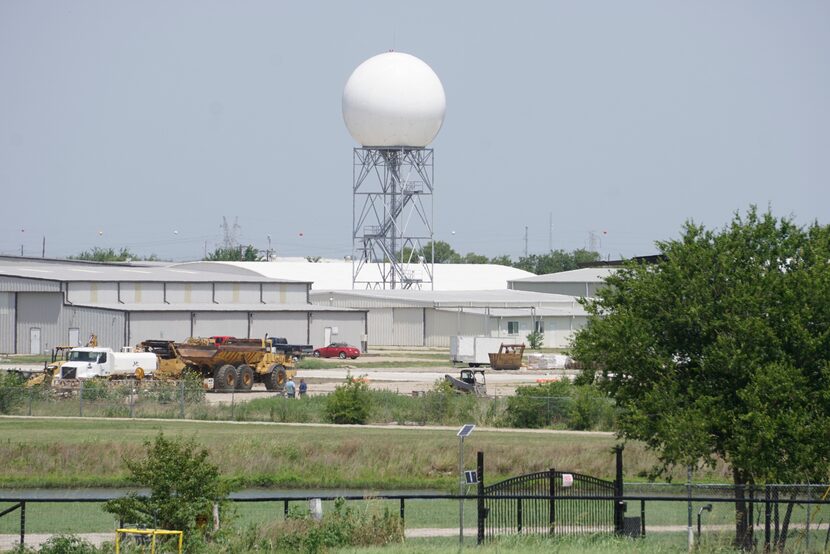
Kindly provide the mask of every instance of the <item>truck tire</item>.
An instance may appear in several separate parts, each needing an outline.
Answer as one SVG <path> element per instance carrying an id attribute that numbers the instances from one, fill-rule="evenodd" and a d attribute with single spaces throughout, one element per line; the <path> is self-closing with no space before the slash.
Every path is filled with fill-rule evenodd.
<path id="1" fill-rule="evenodd" d="M 235 367 L 227 363 L 216 370 L 214 376 L 214 390 L 220 392 L 228 392 L 233 391 L 236 385 L 237 377 L 237 372 Z"/>
<path id="2" fill-rule="evenodd" d="M 247 391 L 251 390 L 254 383 L 254 373 L 252 367 L 246 364 L 242 364 L 236 369 L 237 373 L 236 390 Z"/>
<path id="3" fill-rule="evenodd" d="M 286 372 L 284 366 L 277 364 L 272 364 L 269 368 L 268 373 L 263 378 L 266 389 L 270 391 L 281 391 L 286 380 Z"/>

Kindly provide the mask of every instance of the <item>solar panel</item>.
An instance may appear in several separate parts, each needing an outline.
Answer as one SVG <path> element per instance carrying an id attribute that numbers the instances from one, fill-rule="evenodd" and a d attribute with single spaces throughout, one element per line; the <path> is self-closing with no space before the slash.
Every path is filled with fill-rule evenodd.
<path id="1" fill-rule="evenodd" d="M 470 435 L 475 428 L 476 426 L 473 424 L 466 424 L 458 431 L 457 435 L 458 437 L 465 438 Z"/>

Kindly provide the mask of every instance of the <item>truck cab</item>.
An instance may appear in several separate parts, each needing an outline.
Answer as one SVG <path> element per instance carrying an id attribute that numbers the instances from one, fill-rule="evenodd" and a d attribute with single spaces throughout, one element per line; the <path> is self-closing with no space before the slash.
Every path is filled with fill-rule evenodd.
<path id="1" fill-rule="evenodd" d="M 152 374 L 157 368 L 157 358 L 155 354 L 144 352 L 114 352 L 111 348 L 91 347 L 73 348 L 69 353 L 68 360 L 60 367 L 61 379 L 85 379 L 97 377 L 126 376 L 132 376 L 141 377 Z"/>

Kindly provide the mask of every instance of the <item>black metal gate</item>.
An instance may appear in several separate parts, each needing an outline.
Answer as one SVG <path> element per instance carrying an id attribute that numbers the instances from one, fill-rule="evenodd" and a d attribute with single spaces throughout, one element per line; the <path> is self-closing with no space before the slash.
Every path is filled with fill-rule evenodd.
<path id="1" fill-rule="evenodd" d="M 622 532 L 624 508 L 622 497 L 622 448 L 617 449 L 617 481 L 609 481 L 578 473 L 557 471 L 553 469 L 518 476 L 484 487 L 483 453 L 478 454 L 478 543 L 506 534 L 561 534 L 565 535 Z"/>

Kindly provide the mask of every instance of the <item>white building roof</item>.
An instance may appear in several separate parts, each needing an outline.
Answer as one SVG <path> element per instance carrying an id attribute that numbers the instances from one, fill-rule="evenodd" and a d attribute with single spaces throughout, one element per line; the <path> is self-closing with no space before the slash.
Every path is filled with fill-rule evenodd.
<path id="1" fill-rule="evenodd" d="M 85 307 L 109 310 L 137 312 L 201 312 L 205 311 L 226 312 L 354 312 L 365 311 L 358 308 L 348 308 L 309 304 L 278 304 L 256 303 L 252 304 L 212 303 L 168 304 L 158 303 L 94 303 L 83 303 L 73 302 L 73 306 Z"/>
<path id="2" fill-rule="evenodd" d="M 103 263 L 66 260 L 47 260 L 28 258 L 18 258 L 0 257 L 0 275 L 11 277 L 66 282 L 110 281 L 115 282 L 281 282 L 301 283 L 305 282 L 270 278 L 256 272 L 219 264 L 210 265 L 184 264 L 150 265 L 126 263 Z"/>
<path id="3" fill-rule="evenodd" d="M 494 308 L 561 306 L 570 306 L 577 303 L 575 296 L 503 289 L 498 290 L 433 291 L 421 290 L 344 290 L 324 291 L 312 290 L 309 295 L 312 303 L 321 304 L 331 301 L 347 299 L 374 307 L 387 306 L 409 306 L 443 308 L 471 307 Z"/>
<path id="4" fill-rule="evenodd" d="M 571 305 L 558 307 L 490 308 L 465 308 L 463 313 L 471 313 L 483 315 L 488 315 L 492 317 L 526 317 L 532 315 L 539 317 L 559 317 L 582 316 L 588 316 L 588 314 L 580 304 L 575 302 Z M 456 309 L 447 308 L 443 308 L 438 310 L 444 312 L 456 312 Z"/>
<path id="5" fill-rule="evenodd" d="M 319 263 L 271 261 L 273 262 L 197 262 L 201 264 L 221 264 L 246 269 L 271 279 L 311 282 L 313 290 L 341 290 L 352 289 L 352 262 L 344 261 L 323 261 Z M 433 289 L 437 291 L 458 291 L 506 289 L 508 281 L 522 279 L 534 274 L 514 267 L 492 264 L 434 264 Z M 361 274 L 361 280 L 380 279 L 380 264 L 366 264 Z M 421 266 L 413 265 L 413 271 L 421 270 Z M 182 264 L 176 267 L 185 267 L 193 264 Z"/>
<path id="6" fill-rule="evenodd" d="M 605 267 L 597 268 L 585 268 L 541 275 L 534 275 L 522 278 L 514 279 L 510 281 L 524 282 L 545 283 L 603 283 L 608 276 L 619 270 L 617 268 Z"/>

